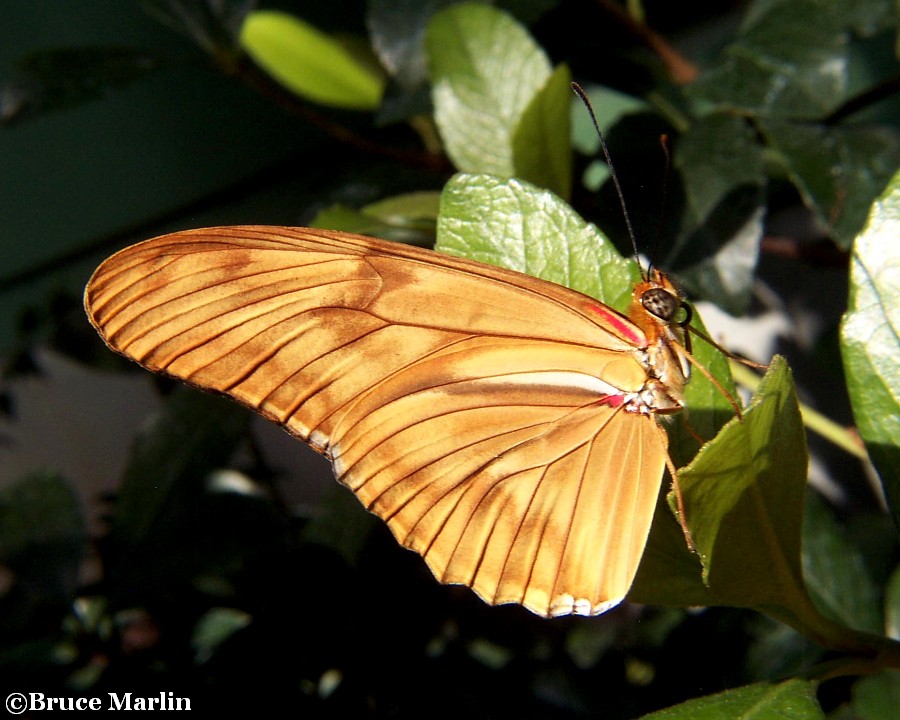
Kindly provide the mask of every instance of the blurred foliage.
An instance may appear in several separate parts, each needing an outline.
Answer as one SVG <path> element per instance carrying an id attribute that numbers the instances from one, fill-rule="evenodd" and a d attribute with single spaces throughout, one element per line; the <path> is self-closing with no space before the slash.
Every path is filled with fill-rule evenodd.
<path id="1" fill-rule="evenodd" d="M 365 4 L 256 3 L 236 0 L 154 0 L 141 4 L 147 23 L 163 22 L 183 39 L 183 52 L 108 43 L 32 50 L 4 78 L 0 115 L 6 133 L 164 78 L 169 69 L 203 59 L 210 85 L 224 81 L 250 89 L 243 102 L 290 119 L 290 128 L 319 147 L 288 158 L 279 175 L 311 179 L 302 192 L 279 192 L 279 206 L 299 222 L 414 242 L 548 276 L 616 304 L 626 296 L 635 270 L 604 246 L 604 235 L 628 258 L 632 253 L 616 191 L 596 157 L 596 135 L 567 81 L 574 76 L 588 91 L 616 164 L 641 251 L 674 274 L 689 293 L 738 314 L 752 308 L 768 257 L 814 277 L 828 263 L 848 276 L 847 314 L 831 345 L 813 348 L 833 374 L 821 393 L 846 398 L 896 520 L 900 495 L 896 423 L 900 395 L 897 222 L 899 203 L 898 10 L 891 0 L 760 0 L 669 9 L 667 4 L 525 0 L 475 5 L 439 0 L 371 0 Z M 789 369 L 778 360 L 741 424 L 732 421 L 681 475 L 686 502 L 707 508 L 694 530 L 704 567 L 686 550 L 677 525 L 662 503 L 633 596 L 653 606 L 626 605 L 598 618 L 539 619 L 516 607 L 488 608 L 465 589 L 443 587 L 339 486 L 310 513 L 287 506 L 240 407 L 163 383 L 164 407 L 136 440 L 119 489 L 107 502 L 105 534 L 89 537 L 83 509 L 60 467 L 0 489 L 0 675 L 4 689 L 98 696 L 111 690 L 191 696 L 195 708 L 415 717 L 440 703 L 440 712 L 490 716 L 657 718 L 889 718 L 897 688 L 895 639 L 900 608 L 895 531 L 879 509 L 856 498 L 832 510 L 805 485 L 806 450 Z M 37 370 L 28 358 L 36 343 L 50 344 L 88 363 L 111 363 L 69 294 L 56 292 L 20 311 L 16 347 L 7 351 L 6 378 Z M 709 438 L 731 414 L 699 376 L 691 383 L 691 423 Z M 111 250 L 126 239 L 119 235 L 60 252 L 57 266 Z M 211 220 L 234 221 L 227 203 L 247 190 L 237 179 L 234 191 L 209 198 Z M 155 218 L 135 217 L 133 232 L 150 236 L 173 215 L 161 205 Z M 52 262 L 0 280 L 3 289 L 32 283 Z M 727 383 L 722 357 L 699 342 L 704 364 Z M 782 218 L 800 214 L 804 224 L 785 234 Z M 229 111 L 213 107 L 209 122 L 227 124 Z M 91 581 L 78 572 L 87 557 L 96 570 Z M 191 211 L 176 217 L 179 228 L 197 223 Z M 14 411 L 15 393 L 7 391 L 3 406 Z"/>

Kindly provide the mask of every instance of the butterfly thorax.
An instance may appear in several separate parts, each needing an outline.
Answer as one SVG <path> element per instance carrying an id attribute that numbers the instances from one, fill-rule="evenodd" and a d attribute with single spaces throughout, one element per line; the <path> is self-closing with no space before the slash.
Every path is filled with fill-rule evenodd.
<path id="1" fill-rule="evenodd" d="M 690 377 L 690 369 L 685 346 L 688 341 L 685 329 L 691 318 L 691 311 L 672 282 L 660 270 L 652 269 L 648 280 L 635 284 L 628 318 L 643 331 L 648 343 L 641 350 L 640 359 L 648 374 L 648 381 L 627 405 L 626 410 L 643 414 L 669 414 L 681 411 L 684 406 L 684 387 Z"/>

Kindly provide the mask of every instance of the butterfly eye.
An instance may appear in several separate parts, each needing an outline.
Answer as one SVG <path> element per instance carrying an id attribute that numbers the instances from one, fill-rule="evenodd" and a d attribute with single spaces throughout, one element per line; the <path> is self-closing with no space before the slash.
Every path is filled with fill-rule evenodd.
<path id="1" fill-rule="evenodd" d="M 666 322 L 671 322 L 680 308 L 686 307 L 676 295 L 668 290 L 657 286 L 646 291 L 641 296 L 641 304 L 647 311 L 656 317 Z M 689 309 L 687 314 L 690 315 Z"/>

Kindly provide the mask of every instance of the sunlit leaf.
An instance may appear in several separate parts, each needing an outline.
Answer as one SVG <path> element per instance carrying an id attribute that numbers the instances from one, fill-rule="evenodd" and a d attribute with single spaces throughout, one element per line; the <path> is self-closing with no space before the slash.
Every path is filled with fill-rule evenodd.
<path id="1" fill-rule="evenodd" d="M 240 41 L 243 48 L 253 59 L 279 82 L 297 95 L 321 104 L 356 110 L 373 110 L 379 105 L 383 89 L 383 80 L 361 63 L 341 43 L 297 17 L 278 11 L 256 11 L 248 15 L 241 30 Z"/>
<path id="2" fill-rule="evenodd" d="M 437 219 L 440 205 L 440 192 L 420 191 L 389 197 L 366 205 L 363 209 L 367 214 L 380 219 L 384 222 L 396 225 L 409 225 L 421 221 L 426 221 L 433 224 Z"/>
<path id="3" fill-rule="evenodd" d="M 853 245 L 848 309 L 843 319 L 841 330 L 842 352 L 849 393 L 858 430 L 878 471 L 896 523 L 900 526 L 900 402 L 900 250 L 897 240 L 900 229 L 900 174 L 891 181 L 883 197 L 873 206 L 866 228 Z"/>
<path id="4" fill-rule="evenodd" d="M 692 605 L 709 604 L 748 606 L 805 604 L 800 557 L 800 539 L 807 466 L 806 441 L 790 371 L 783 359 L 776 358 L 741 420 L 733 419 L 712 441 L 703 446 L 691 464 L 679 472 L 678 480 L 684 500 L 687 520 L 703 569 L 704 584 L 697 573 L 697 557 L 689 553 L 676 522 L 657 513 L 645 555 L 631 597 L 640 602 Z"/>
<path id="5" fill-rule="evenodd" d="M 571 90 L 571 75 L 567 67 L 561 65 L 550 77 L 544 87 L 535 96 L 524 111 L 513 136 L 513 156 L 516 176 L 553 191 L 562 198 L 567 198 L 571 195 L 572 177 L 572 155 L 570 145 L 570 119 L 568 101 Z"/>
<path id="6" fill-rule="evenodd" d="M 436 250 L 509 268 L 558 283 L 592 296 L 621 310 L 627 309 L 634 283 L 639 277 L 634 262 L 623 259 L 594 226 L 585 223 L 567 204 L 551 193 L 518 180 L 507 180 L 490 175 L 458 174 L 446 185 L 442 196 Z"/>
<path id="7" fill-rule="evenodd" d="M 310 223 L 311 227 L 339 230 L 417 244 L 433 244 L 435 228 L 439 205 L 439 193 L 423 191 L 388 198 L 369 204 L 358 209 L 339 204 L 330 206 L 318 212 Z"/>
<path id="8" fill-rule="evenodd" d="M 485 5 L 462 3 L 438 13 L 429 25 L 425 42 L 432 85 L 436 120 L 448 154 L 458 169 L 473 172 L 484 172 L 509 177 L 516 175 L 513 138 L 523 113 L 551 75 L 551 66 L 544 52 L 511 16 Z"/>
<path id="9" fill-rule="evenodd" d="M 802 583 L 800 560 L 800 532 L 805 494 L 807 464 L 806 441 L 790 371 L 782 359 L 776 357 L 745 413 L 743 423 L 736 419 L 711 443 L 703 448 L 690 466 L 679 474 L 686 510 L 698 552 L 705 565 L 704 574 L 715 595 L 740 605 L 782 600 Z"/>

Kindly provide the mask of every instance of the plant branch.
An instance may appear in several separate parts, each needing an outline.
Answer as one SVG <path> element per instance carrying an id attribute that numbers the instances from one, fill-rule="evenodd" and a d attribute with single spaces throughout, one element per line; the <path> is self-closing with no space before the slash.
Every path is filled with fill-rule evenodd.
<path id="1" fill-rule="evenodd" d="M 336 122 L 325 114 L 320 113 L 272 80 L 245 56 L 232 65 L 232 73 L 236 78 L 258 93 L 290 113 L 321 130 L 330 137 L 363 152 L 390 158 L 407 165 L 424 169 L 445 172 L 452 172 L 452 167 L 445 156 L 422 151 L 404 150 L 392 145 L 387 145 L 376 142 Z"/>
<path id="2" fill-rule="evenodd" d="M 804 424 L 810 431 L 814 432 L 854 456 L 864 461 L 869 460 L 865 447 L 853 429 L 842 426 L 806 405 L 800 402 L 800 409 Z M 730 366 L 735 382 L 744 387 L 754 392 L 760 383 L 760 379 L 754 372 L 732 359 Z"/>
<path id="3" fill-rule="evenodd" d="M 612 17 L 638 40 L 655 54 L 662 62 L 671 78 L 676 84 L 685 85 L 693 81 L 699 73 L 697 66 L 678 52 L 668 41 L 645 24 L 636 20 L 619 4 L 610 0 L 595 0 L 596 4 L 606 13 Z"/>

